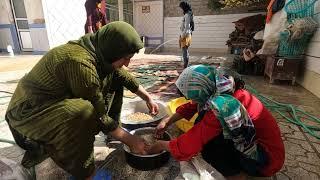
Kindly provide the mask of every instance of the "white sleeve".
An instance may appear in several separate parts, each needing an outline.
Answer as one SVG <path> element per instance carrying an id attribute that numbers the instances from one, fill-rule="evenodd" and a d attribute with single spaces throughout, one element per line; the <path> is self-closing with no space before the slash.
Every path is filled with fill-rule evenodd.
<path id="1" fill-rule="evenodd" d="M 191 28 L 190 24 L 191 20 L 191 17 L 189 13 L 186 13 L 184 16 L 184 25 L 183 23 L 184 28 L 182 32 L 182 35 L 185 36 L 190 32 L 191 32 Z"/>

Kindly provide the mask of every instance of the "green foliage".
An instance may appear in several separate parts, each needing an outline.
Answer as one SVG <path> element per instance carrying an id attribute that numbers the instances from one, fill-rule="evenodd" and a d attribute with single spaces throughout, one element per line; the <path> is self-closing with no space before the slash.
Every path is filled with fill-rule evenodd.
<path id="1" fill-rule="evenodd" d="M 209 0 L 208 3 L 208 7 L 213 10 L 218 10 L 222 9 L 225 5 L 223 4 L 218 0 Z"/>
<path id="2" fill-rule="evenodd" d="M 244 7 L 248 7 L 263 3 L 264 2 L 266 2 L 266 0 L 224 0 L 225 8 L 235 8 Z"/>
<path id="3" fill-rule="evenodd" d="M 261 6 L 265 6 L 266 7 L 268 0 L 209 0 L 208 3 L 208 7 L 213 10 L 229 9 L 244 8 L 257 7 Z"/>

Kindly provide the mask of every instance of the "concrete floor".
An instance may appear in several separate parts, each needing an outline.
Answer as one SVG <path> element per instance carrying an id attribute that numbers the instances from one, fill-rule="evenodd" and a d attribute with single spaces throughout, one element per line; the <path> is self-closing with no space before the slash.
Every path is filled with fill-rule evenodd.
<path id="1" fill-rule="evenodd" d="M 296 179 L 315 180 L 320 178 L 320 140 L 312 137 L 306 133 L 299 127 L 289 123 L 279 115 L 274 113 L 280 127 L 285 145 L 286 151 L 286 158 L 284 167 L 277 175 L 271 178 L 263 178 L 266 179 L 275 179 L 279 180 Z M 270 84 L 263 77 L 257 76 L 245 76 L 244 78 L 247 84 L 258 90 L 261 94 L 271 97 L 280 102 L 292 104 L 319 118 L 320 116 L 320 99 L 315 96 L 300 86 L 291 86 L 289 82 L 276 82 L 276 84 Z M 136 55 L 129 68 L 134 72 L 145 65 L 155 64 L 163 68 L 157 72 L 156 76 L 162 77 L 161 81 L 148 87 L 148 91 L 156 98 L 166 102 L 178 96 L 174 86 L 172 86 L 177 76 L 182 69 L 181 57 L 176 55 L 160 55 Z M 13 92 L 19 79 L 36 63 L 41 56 L 20 56 L 13 58 L 0 56 L 0 90 L 5 91 Z M 65 179 L 68 175 L 58 167 L 49 159 L 37 166 L 37 179 Z M 101 136 L 97 136 L 97 140 L 95 146 L 95 156 L 98 166 L 108 169 L 113 169 L 106 163 L 110 156 L 107 156 L 117 148 L 113 147 L 106 147 Z M 196 64 L 200 63 L 219 64 L 229 66 L 231 61 L 229 56 L 221 56 L 205 57 L 202 55 L 191 56 L 191 63 Z M 23 152 L 20 148 L 4 143 L 0 143 L 0 157 L 5 157 L 19 162 L 22 158 Z M 10 97 L 0 99 L 0 138 L 12 139 L 11 135 L 5 122 L 3 122 L 5 110 Z M 148 179 L 153 179 L 160 174 L 155 171 L 149 173 Z M 0 97 L 8 95 L 0 92 Z M 171 74 L 168 76 L 160 76 L 163 74 Z M 178 162 L 170 161 L 170 163 L 176 164 Z M 135 171 L 131 171 L 131 173 L 142 173 Z M 171 164 L 166 166 L 177 167 Z M 170 179 L 168 175 L 164 177 Z M 135 179 L 132 177 L 125 179 Z M 139 73 L 134 74 L 139 76 Z M 118 153 L 115 150 L 114 154 Z M 164 171 L 169 170 L 164 168 Z"/>

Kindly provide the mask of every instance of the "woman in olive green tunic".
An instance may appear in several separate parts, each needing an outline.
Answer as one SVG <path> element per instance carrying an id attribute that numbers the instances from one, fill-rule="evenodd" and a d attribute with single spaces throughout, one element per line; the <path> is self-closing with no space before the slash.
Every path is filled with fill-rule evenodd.
<path id="1" fill-rule="evenodd" d="M 22 162 L 25 167 L 33 166 L 49 156 L 61 167 L 78 179 L 92 178 L 94 171 L 93 149 L 94 135 L 101 131 L 106 134 L 110 133 L 115 138 L 126 144 L 136 153 L 145 153 L 146 146 L 143 140 L 130 134 L 118 127 L 124 87 L 135 93 L 144 100 L 152 113 L 157 113 L 158 107 L 151 97 L 144 89 L 122 66 L 128 66 L 131 58 L 143 45 L 137 33 L 132 26 L 124 22 L 113 22 L 105 26 L 94 34 L 87 34 L 76 41 L 72 41 L 51 50 L 39 61 L 29 73 L 20 80 L 7 110 L 6 119 L 18 145 L 27 150 Z"/>

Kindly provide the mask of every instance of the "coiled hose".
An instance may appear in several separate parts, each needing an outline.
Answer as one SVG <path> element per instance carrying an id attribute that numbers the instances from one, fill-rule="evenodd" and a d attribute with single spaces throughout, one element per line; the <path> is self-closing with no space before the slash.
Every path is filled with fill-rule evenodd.
<path id="1" fill-rule="evenodd" d="M 300 127 L 306 132 L 312 136 L 318 139 L 320 139 L 320 120 L 319 118 L 312 115 L 296 107 L 291 104 L 280 103 L 268 97 L 262 95 L 256 90 L 252 87 L 248 85 L 246 85 L 246 89 L 252 93 L 270 110 L 276 112 L 289 122 L 296 125 Z M 305 124 L 301 119 L 303 117 L 304 121 L 312 121 L 318 124 L 319 124 L 319 126 L 313 126 Z M 286 114 L 287 113 L 291 116 L 287 116 Z"/>

